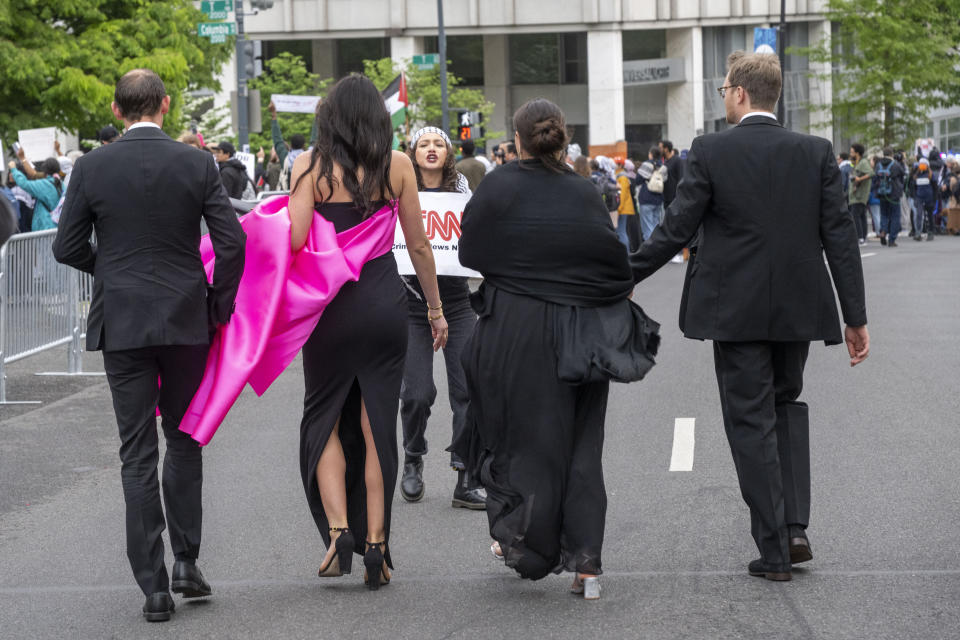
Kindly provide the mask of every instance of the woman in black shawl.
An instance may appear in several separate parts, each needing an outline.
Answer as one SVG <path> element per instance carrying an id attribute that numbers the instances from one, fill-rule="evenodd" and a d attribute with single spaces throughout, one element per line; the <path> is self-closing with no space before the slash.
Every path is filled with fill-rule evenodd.
<path id="1" fill-rule="evenodd" d="M 552 572 L 577 571 L 572 590 L 592 599 L 598 597 L 606 503 L 601 458 L 609 380 L 637 380 L 650 368 L 657 341 L 656 328 L 628 298 L 633 286 L 631 271 L 605 207 L 592 183 L 571 171 L 563 161 L 566 138 L 564 115 L 556 105 L 541 98 L 525 103 L 513 116 L 520 162 L 503 165 L 486 177 L 465 209 L 459 253 L 461 263 L 482 273 L 485 281 L 472 300 L 480 319 L 463 355 L 470 399 L 467 434 L 452 445 L 488 489 L 487 509 L 494 552 L 523 577 L 537 580 Z"/>

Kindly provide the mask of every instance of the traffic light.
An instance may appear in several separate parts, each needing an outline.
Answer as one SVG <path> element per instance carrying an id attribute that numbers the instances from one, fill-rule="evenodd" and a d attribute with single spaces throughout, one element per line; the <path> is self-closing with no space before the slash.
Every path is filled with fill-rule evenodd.
<path id="1" fill-rule="evenodd" d="M 274 0 L 250 0 L 251 4 L 251 8 L 258 10 L 266 10 L 272 8 L 274 4 Z"/>
<path id="2" fill-rule="evenodd" d="M 461 141 L 469 140 L 473 138 L 472 133 L 472 126 L 464 126 L 460 125 L 462 126 L 458 126 L 458 133 L 457 138 Z"/>
<path id="3" fill-rule="evenodd" d="M 245 78 L 253 78 L 255 75 L 255 45 L 253 41 L 249 40 L 239 40 L 237 50 L 238 58 L 238 65 Z"/>

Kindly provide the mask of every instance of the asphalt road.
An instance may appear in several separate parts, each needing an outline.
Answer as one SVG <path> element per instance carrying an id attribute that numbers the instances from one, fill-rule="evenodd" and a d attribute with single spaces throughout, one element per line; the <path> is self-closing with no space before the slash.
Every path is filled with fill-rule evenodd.
<path id="1" fill-rule="evenodd" d="M 664 328 L 658 367 L 640 384 L 614 386 L 610 398 L 604 459 L 609 499 L 601 601 L 585 602 L 567 594 L 569 575 L 524 582 L 489 556 L 485 514 L 449 508 L 455 476 L 445 465 L 450 407 L 438 401 L 428 429 L 432 450 L 426 460 L 427 497 L 417 505 L 395 499 L 392 548 L 396 566 L 393 583 L 374 594 L 363 589 L 362 573 L 324 582 L 314 577 L 324 551 L 304 500 L 298 467 L 298 429 L 304 383 L 298 361 L 260 398 L 245 392 L 205 453 L 204 535 L 201 564 L 216 593 L 208 602 L 179 604 L 172 622 L 146 624 L 139 615 L 142 599 L 125 558 L 117 438 L 105 380 L 36 378 L 31 372 L 61 367 L 59 353 L 25 360 L 9 371 L 8 389 L 22 397 L 33 394 L 46 402 L 30 407 L 0 407 L 0 638 L 711 638 L 957 638 L 960 634 L 960 548 L 958 544 L 960 445 L 958 382 L 960 378 L 960 238 L 941 238 L 930 244 L 905 240 L 894 250 L 872 242 L 864 249 L 872 350 L 865 364 L 850 370 L 843 347 L 812 346 L 802 398 L 811 404 L 813 474 L 812 561 L 796 571 L 790 584 L 749 578 L 744 567 L 756 554 L 721 423 L 710 344 L 684 340 L 675 327 L 683 267 L 671 264 L 638 288 L 635 298 Z M 692 471 L 669 471 L 675 418 L 694 418 L 696 441 Z M 440 399 L 445 398 L 441 359 L 436 359 Z"/>

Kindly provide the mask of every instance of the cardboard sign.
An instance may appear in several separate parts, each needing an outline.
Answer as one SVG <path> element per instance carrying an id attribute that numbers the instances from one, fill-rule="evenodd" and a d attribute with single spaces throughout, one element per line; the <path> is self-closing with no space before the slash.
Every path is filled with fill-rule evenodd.
<path id="1" fill-rule="evenodd" d="M 458 248 L 461 232 L 461 225 L 464 207 L 469 199 L 469 195 L 458 193 L 421 192 L 419 196 L 424 227 L 433 250 L 437 275 L 469 277 L 481 277 L 479 273 L 461 265 L 458 256 Z M 405 238 L 398 220 L 393 249 L 400 275 L 416 275 L 407 250 Z"/>
<path id="2" fill-rule="evenodd" d="M 234 157 L 245 165 L 249 178 L 253 181 L 255 178 L 255 165 L 256 159 L 253 153 L 238 151 L 234 153 Z"/>
<path id="3" fill-rule="evenodd" d="M 271 99 L 278 112 L 303 113 L 307 113 L 311 114 L 315 113 L 317 106 L 322 97 L 318 96 L 308 96 L 277 94 L 272 94 Z"/>
<path id="4" fill-rule="evenodd" d="M 54 127 L 47 127 L 38 129 L 22 130 L 18 132 L 18 140 L 24 151 L 26 157 L 31 163 L 35 163 L 57 155 L 54 149 L 54 144 L 58 137 L 58 130 Z"/>

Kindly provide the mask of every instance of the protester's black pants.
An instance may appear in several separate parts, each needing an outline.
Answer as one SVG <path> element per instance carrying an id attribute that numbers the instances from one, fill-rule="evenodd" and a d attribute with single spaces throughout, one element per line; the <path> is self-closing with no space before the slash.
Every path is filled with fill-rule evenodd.
<path id="1" fill-rule="evenodd" d="M 103 357 L 119 429 L 122 486 L 126 505 L 127 554 L 136 580 L 145 594 L 169 591 L 161 534 L 168 523 L 170 541 L 175 558 L 192 563 L 198 557 L 201 535 L 202 454 L 200 445 L 177 428 L 202 378 L 208 349 L 207 345 L 191 346 L 165 346 L 119 351 L 105 351 Z M 166 443 L 162 480 L 165 520 L 157 478 L 158 446 L 156 411 L 159 406 Z"/>
<path id="2" fill-rule="evenodd" d="M 808 342 L 714 342 L 715 364 L 725 428 L 737 472 L 742 495 L 750 510 L 752 533 L 764 561 L 772 565 L 784 568 L 789 566 L 787 525 L 799 525 L 805 528 L 809 522 L 810 500 L 809 427 L 807 404 L 796 401 L 802 391 L 804 367 L 809 348 Z"/>
<path id="3" fill-rule="evenodd" d="M 867 205 L 863 203 L 853 203 L 848 206 L 854 219 L 857 233 L 858 239 L 865 240 L 867 231 L 867 222 L 866 218 L 867 210 Z"/>

